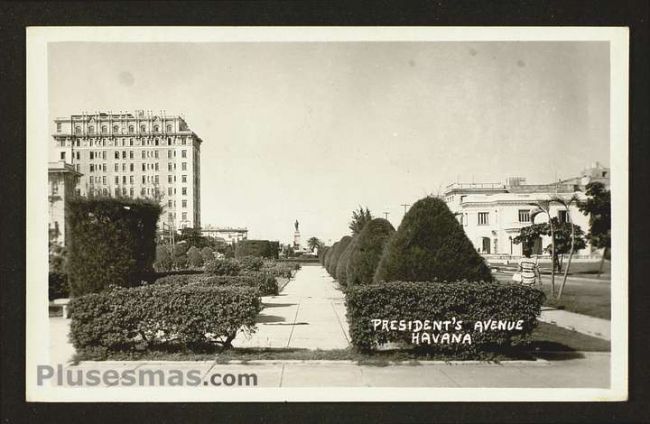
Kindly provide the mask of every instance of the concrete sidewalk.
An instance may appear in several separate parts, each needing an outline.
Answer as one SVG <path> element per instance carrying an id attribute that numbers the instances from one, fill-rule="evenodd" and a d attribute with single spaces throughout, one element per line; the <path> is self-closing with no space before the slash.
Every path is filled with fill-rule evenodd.
<path id="1" fill-rule="evenodd" d="M 448 363 L 436 361 L 427 361 L 414 364 L 403 364 L 383 366 L 360 365 L 350 361 L 252 361 L 245 363 L 219 363 L 215 361 L 146 361 L 124 362 L 109 361 L 101 362 L 87 361 L 75 366 L 67 366 L 68 370 L 116 370 L 119 374 L 127 370 L 151 372 L 177 370 L 185 371 L 198 370 L 204 382 L 215 374 L 256 374 L 258 387 L 448 387 L 551 388 L 608 388 L 610 384 L 610 353 L 583 353 L 581 358 L 552 361 L 514 361 L 497 364 L 472 361 Z"/>
<path id="2" fill-rule="evenodd" d="M 543 306 L 541 314 L 538 320 L 544 322 L 575 331 L 591 336 L 606 340 L 611 341 L 611 321 L 609 320 L 593 317 L 564 310 L 560 310 Z"/>
<path id="3" fill-rule="evenodd" d="M 278 296 L 267 296 L 262 298 L 265 307 L 258 317 L 257 332 L 251 336 L 240 333 L 232 343 L 236 347 L 324 349 L 346 349 L 349 344 L 348 326 L 343 293 L 337 289 L 337 284 L 321 266 L 308 265 L 301 268 Z"/>

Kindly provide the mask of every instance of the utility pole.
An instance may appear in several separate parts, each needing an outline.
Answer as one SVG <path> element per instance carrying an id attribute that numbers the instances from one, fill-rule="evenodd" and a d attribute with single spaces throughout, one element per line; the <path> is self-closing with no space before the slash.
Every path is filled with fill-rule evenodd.
<path id="1" fill-rule="evenodd" d="M 387 212 L 383 212 L 384 216 L 385 214 L 385 219 L 388 220 L 388 215 L 391 213 Z"/>
<path id="2" fill-rule="evenodd" d="M 404 216 L 407 212 L 407 208 L 411 205 L 407 204 L 401 204 L 402 207 L 404 207 Z"/>

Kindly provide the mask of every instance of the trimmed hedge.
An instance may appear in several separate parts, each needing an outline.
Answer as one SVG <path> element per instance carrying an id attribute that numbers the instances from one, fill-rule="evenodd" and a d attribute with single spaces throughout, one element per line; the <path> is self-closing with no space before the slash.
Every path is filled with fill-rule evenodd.
<path id="1" fill-rule="evenodd" d="M 458 221 L 451 212 L 444 201 L 438 198 L 427 197 L 416 202 L 405 215 L 397 231 L 387 242 L 373 279 L 374 282 L 395 281 L 458 281 L 462 280 L 479 281 L 492 281 L 491 272 L 484 260 L 477 252 Z"/>
<path id="2" fill-rule="evenodd" d="M 347 247 L 350 242 L 352 241 L 352 237 L 346 235 L 341 238 L 335 248 L 330 258 L 329 265 L 327 269 L 328 273 L 333 277 L 336 278 L 336 269 L 340 257 L 343 253 Z"/>
<path id="3" fill-rule="evenodd" d="M 337 248 L 339 243 L 337 240 L 328 251 L 325 257 L 324 258 L 324 267 L 327 271 L 329 268 L 331 262 L 332 256 Z"/>
<path id="4" fill-rule="evenodd" d="M 49 272 L 48 279 L 48 299 L 51 301 L 55 299 L 64 298 L 68 298 L 70 295 L 70 293 L 67 274 L 60 272 Z"/>
<path id="5" fill-rule="evenodd" d="M 336 266 L 335 275 L 335 279 L 343 286 L 347 286 L 347 270 L 349 263 L 350 258 L 352 254 L 357 248 L 357 244 L 358 236 L 354 236 L 346 248 L 342 253 L 339 258 Z"/>
<path id="6" fill-rule="evenodd" d="M 241 266 L 243 270 L 255 271 L 259 271 L 264 265 L 264 261 L 260 257 L 250 256 L 246 256 L 237 259 Z"/>
<path id="7" fill-rule="evenodd" d="M 186 285 L 180 286 L 156 284 L 133 288 L 112 287 L 101 293 L 90 294 L 72 299 L 70 303 L 71 329 L 70 338 L 78 352 L 104 353 L 108 352 L 177 347 L 201 349 L 207 345 L 219 344 L 229 348 L 240 328 L 249 333 L 255 332 L 256 317 L 262 308 L 257 290 L 245 287 L 224 287 L 201 285 Z"/>
<path id="8" fill-rule="evenodd" d="M 321 265 L 324 265 L 327 254 L 330 250 L 331 249 L 329 246 L 325 246 L 319 253 L 318 258 Z"/>
<path id="9" fill-rule="evenodd" d="M 216 259 L 212 261 L 207 263 L 206 262 L 204 269 L 206 274 L 213 275 L 232 275 L 230 276 L 238 275 L 241 271 L 241 267 L 240 263 L 236 260 L 232 259 Z"/>
<path id="10" fill-rule="evenodd" d="M 263 272 L 249 272 L 241 275 L 233 276 L 225 275 L 213 276 L 205 274 L 191 275 L 172 275 L 163 277 L 156 280 L 154 284 L 166 285 L 174 285 L 178 286 L 182 285 L 195 284 L 211 286 L 228 286 L 247 287 L 258 288 L 260 296 L 279 295 L 279 286 L 275 277 L 269 273 Z"/>
<path id="11" fill-rule="evenodd" d="M 419 345 L 424 349 L 455 354 L 465 357 L 484 351 L 496 351 L 505 349 L 527 339 L 537 324 L 537 317 L 540 313 L 545 296 L 542 291 L 521 285 L 462 281 L 458 282 L 391 282 L 380 284 L 362 285 L 350 287 L 346 292 L 347 317 L 353 346 L 362 351 L 369 351 L 386 342 L 399 342 L 412 344 L 412 333 L 407 331 L 385 331 L 373 330 L 373 319 L 405 321 L 426 320 L 460 320 L 464 323 L 460 332 L 471 334 L 471 344 L 443 344 Z M 491 320 L 523 320 L 522 331 L 495 331 L 479 332 L 474 330 L 475 321 Z"/>
<path id="12" fill-rule="evenodd" d="M 375 218 L 365 225 L 358 237 L 356 244 L 356 248 L 351 252 L 346 272 L 347 278 L 346 284 L 349 286 L 360 284 L 371 284 L 384 248 L 389 238 L 395 233 L 395 229 L 390 222 L 382 218 Z"/>
<path id="13" fill-rule="evenodd" d="M 110 285 L 116 285 L 128 287 L 138 285 L 143 274 L 152 272 L 155 255 L 156 224 L 162 208 L 154 202 L 142 200 L 103 198 L 89 198 L 75 197 L 67 201 L 68 211 L 66 222 L 69 233 L 67 270 L 72 297 L 101 291 Z"/>
<path id="14" fill-rule="evenodd" d="M 237 243 L 235 251 L 235 257 L 240 258 L 248 256 L 252 256 L 266 258 L 278 259 L 279 249 L 279 242 L 266 240 L 242 240 Z"/>

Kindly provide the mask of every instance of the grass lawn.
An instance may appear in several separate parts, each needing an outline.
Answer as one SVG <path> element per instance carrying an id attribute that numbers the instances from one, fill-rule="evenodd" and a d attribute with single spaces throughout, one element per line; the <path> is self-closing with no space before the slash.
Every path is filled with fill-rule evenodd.
<path id="1" fill-rule="evenodd" d="M 245 362 L 256 360 L 351 360 L 363 365 L 386 366 L 396 362 L 408 362 L 415 365 L 422 360 L 458 360 L 478 358 L 461 358 L 414 350 L 392 350 L 369 353 L 362 353 L 349 349 L 323 350 L 254 348 L 236 348 L 228 350 L 198 353 L 187 351 L 152 351 L 114 352 L 106 355 L 76 354 L 75 362 L 87 360 L 108 360 L 127 361 L 131 360 L 152 361 L 208 361 L 215 360 L 219 363 L 226 363 L 233 360 Z M 585 351 L 601 351 L 606 352 L 610 350 L 610 343 L 606 341 L 552 325 L 540 322 L 528 345 L 520 347 L 509 352 L 495 353 L 486 353 L 480 360 L 496 362 L 515 359 L 524 360 L 532 360 L 547 353 L 567 353 Z"/>
<path id="2" fill-rule="evenodd" d="M 607 319 L 611 319 L 611 301 L 610 284 L 590 284 L 584 283 L 579 285 L 568 282 L 565 287 L 560 301 L 555 300 L 550 293 L 550 281 L 546 280 L 544 290 L 547 296 L 545 305 L 554 307 L 599 318 Z M 556 283 L 556 292 L 560 286 Z"/>

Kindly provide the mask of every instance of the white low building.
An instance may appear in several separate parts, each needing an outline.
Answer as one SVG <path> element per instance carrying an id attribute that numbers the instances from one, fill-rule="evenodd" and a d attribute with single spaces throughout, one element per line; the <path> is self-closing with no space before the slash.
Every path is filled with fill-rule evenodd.
<path id="1" fill-rule="evenodd" d="M 505 184 L 495 183 L 456 183 L 449 185 L 445 191 L 444 198 L 450 209 L 454 213 L 478 252 L 487 257 L 495 255 L 522 256 L 522 245 L 512 242 L 520 233 L 521 228 L 531 225 L 531 212 L 536 209 L 539 202 L 545 202 L 555 198 L 569 199 L 574 197 L 579 201 L 586 201 L 585 185 L 595 180 L 587 177 L 592 174 L 601 176 L 598 180 L 608 186 L 609 170 L 601 172 L 593 172 L 593 167 L 584 171 L 581 177 L 552 184 L 540 185 L 525 185 L 525 179 L 520 177 L 508 178 Z M 568 212 L 570 220 L 582 229 L 585 234 L 589 231 L 589 217 L 581 212 L 575 202 L 570 205 Z M 549 210 L 551 217 L 557 217 L 560 222 L 567 222 L 567 210 L 561 203 L 551 202 Z M 534 245 L 532 254 L 536 255 L 543 254 L 542 250 L 551 243 L 550 237 L 543 237 Z M 548 218 L 544 212 L 534 217 L 534 223 L 548 222 Z M 586 248 L 576 253 L 580 256 L 593 254 L 588 243 Z M 607 180 L 603 180 L 603 172 L 606 172 Z"/>

